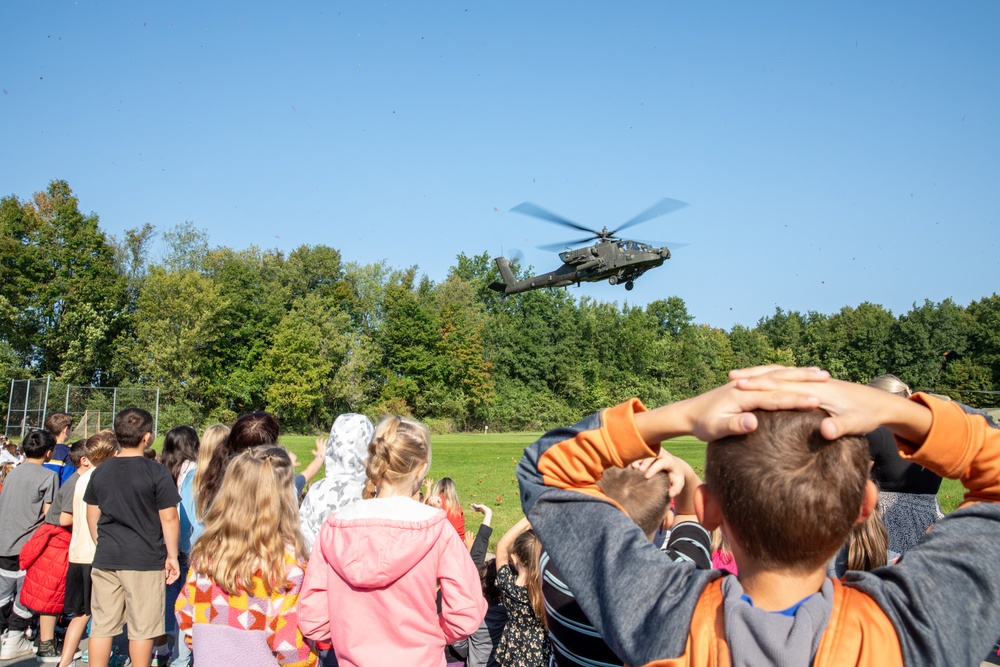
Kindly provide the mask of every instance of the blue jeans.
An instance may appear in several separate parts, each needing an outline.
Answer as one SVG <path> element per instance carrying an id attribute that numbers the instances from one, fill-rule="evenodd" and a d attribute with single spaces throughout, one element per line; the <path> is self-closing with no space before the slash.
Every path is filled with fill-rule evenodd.
<path id="1" fill-rule="evenodd" d="M 165 624 L 165 633 L 174 635 L 173 657 L 170 663 L 171 667 L 189 667 L 192 663 L 192 654 L 185 641 L 178 627 L 174 609 L 176 601 L 186 581 L 189 569 L 189 559 L 187 554 L 179 553 L 178 558 L 180 569 L 180 575 L 176 581 L 166 587 Z"/>

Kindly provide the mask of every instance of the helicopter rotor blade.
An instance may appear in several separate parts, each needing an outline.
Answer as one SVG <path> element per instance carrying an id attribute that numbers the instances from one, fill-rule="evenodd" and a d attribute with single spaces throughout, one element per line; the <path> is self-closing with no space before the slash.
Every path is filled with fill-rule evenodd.
<path id="1" fill-rule="evenodd" d="M 581 239 L 544 245 L 537 246 L 539 249 L 551 252 L 559 252 L 569 247 L 584 243 L 588 243 L 595 240 L 599 237 L 592 236 Z"/>
<path id="2" fill-rule="evenodd" d="M 552 222 L 557 224 L 593 234 L 598 232 L 560 216 L 529 202 L 524 202 L 510 209 L 510 212 L 514 212 Z"/>
<path id="3" fill-rule="evenodd" d="M 611 232 L 611 235 L 615 235 L 619 232 L 627 228 L 680 209 L 688 205 L 688 203 L 669 198 L 664 198 L 652 206 L 624 223 L 616 229 Z"/>

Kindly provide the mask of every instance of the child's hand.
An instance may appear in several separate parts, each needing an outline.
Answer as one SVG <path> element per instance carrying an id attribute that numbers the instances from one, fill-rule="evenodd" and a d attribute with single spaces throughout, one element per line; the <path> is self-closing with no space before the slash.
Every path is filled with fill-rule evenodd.
<path id="1" fill-rule="evenodd" d="M 434 482 L 433 478 L 425 477 L 422 483 L 420 490 L 420 494 L 422 501 L 426 503 L 431 495 L 431 491 L 433 490 Z"/>
<path id="2" fill-rule="evenodd" d="M 471 550 L 475 540 L 475 534 L 471 531 L 465 531 L 464 542 L 467 550 Z"/>
<path id="3" fill-rule="evenodd" d="M 865 434 L 883 424 L 895 434 L 914 443 L 921 443 L 930 429 L 931 415 L 930 410 L 918 403 L 887 392 L 862 385 L 832 379 L 819 383 L 804 381 L 801 372 L 809 369 L 796 369 L 764 367 L 731 372 L 730 377 L 734 379 L 738 390 L 752 397 L 770 396 L 778 400 L 791 400 L 808 396 L 815 399 L 818 407 L 831 414 L 821 422 L 821 434 L 829 440 L 848 434 Z"/>
<path id="4" fill-rule="evenodd" d="M 317 438 L 315 442 L 315 447 L 313 451 L 314 459 L 321 459 L 325 458 L 326 447 L 328 440 L 325 438 Z"/>
<path id="5" fill-rule="evenodd" d="M 443 504 L 441 498 L 436 495 L 430 495 L 425 499 L 425 504 L 440 509 L 442 509 Z"/>
<path id="6" fill-rule="evenodd" d="M 675 457 L 665 450 L 661 449 L 657 456 L 635 461 L 630 465 L 634 468 L 645 472 L 645 478 L 649 479 L 662 472 L 666 472 L 669 480 L 669 495 L 673 497 L 678 495 L 684 489 L 687 471 L 691 468 L 684 460 Z"/>
<path id="7" fill-rule="evenodd" d="M 179 562 L 177 556 L 168 556 L 165 562 L 164 568 L 165 582 L 168 586 L 173 583 L 179 578 L 180 573 Z"/>
<path id="8" fill-rule="evenodd" d="M 685 431 L 707 442 L 731 435 L 740 435 L 756 430 L 757 420 L 752 411 L 756 409 L 777 410 L 811 409 L 820 406 L 820 400 L 816 392 L 829 381 L 829 373 L 815 368 L 788 368 L 776 367 L 759 367 L 731 372 L 733 381 L 716 389 L 669 406 L 680 411 Z M 774 386 L 780 382 L 785 389 L 779 390 Z M 757 388 L 766 385 L 769 389 Z"/>
<path id="9" fill-rule="evenodd" d="M 298 462 L 297 457 L 291 450 L 286 450 L 291 462 L 294 471 L 298 466 Z"/>
<path id="10" fill-rule="evenodd" d="M 492 516 L 493 512 L 491 507 L 484 505 L 471 502 L 470 507 L 472 510 L 483 514 L 484 518 L 481 522 L 482 525 L 491 526 Z"/>

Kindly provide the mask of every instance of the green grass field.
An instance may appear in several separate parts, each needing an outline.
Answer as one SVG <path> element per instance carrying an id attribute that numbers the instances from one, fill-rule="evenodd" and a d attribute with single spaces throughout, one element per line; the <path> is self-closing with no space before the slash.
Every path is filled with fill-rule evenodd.
<path id="1" fill-rule="evenodd" d="M 476 530 L 479 515 L 469 510 L 468 505 L 474 502 L 491 506 L 494 511 L 492 548 L 503 532 L 519 519 L 521 515 L 515 469 L 525 446 L 530 444 L 541 434 L 535 433 L 518 433 L 514 434 L 459 434 L 437 435 L 432 437 L 432 465 L 430 476 L 436 479 L 447 476 L 455 480 L 466 514 L 467 529 Z M 669 441 L 666 447 L 672 453 L 688 461 L 701 476 L 704 470 L 704 444 L 693 437 L 685 437 Z M 300 436 L 283 436 L 281 442 L 298 456 L 301 470 L 310 459 L 315 438 Z M 957 480 L 944 480 L 938 497 L 945 513 L 952 512 L 962 500 L 963 489 Z"/>

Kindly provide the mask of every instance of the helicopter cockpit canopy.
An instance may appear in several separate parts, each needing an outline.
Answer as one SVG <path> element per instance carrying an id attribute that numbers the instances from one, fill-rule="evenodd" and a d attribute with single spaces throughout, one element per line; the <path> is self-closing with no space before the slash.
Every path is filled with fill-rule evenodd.
<path id="1" fill-rule="evenodd" d="M 635 240 L 621 240 L 617 242 L 617 244 L 621 250 L 626 251 L 652 253 L 656 251 L 646 244 Z"/>

